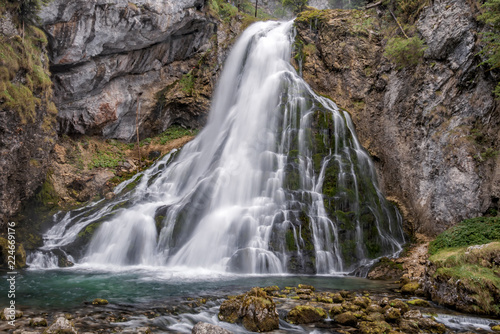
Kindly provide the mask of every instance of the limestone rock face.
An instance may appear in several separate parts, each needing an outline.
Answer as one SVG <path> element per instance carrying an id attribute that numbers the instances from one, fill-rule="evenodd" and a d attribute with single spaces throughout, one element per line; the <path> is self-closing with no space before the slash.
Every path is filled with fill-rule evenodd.
<path id="1" fill-rule="evenodd" d="M 479 65 L 483 60 L 479 55 L 478 35 L 481 29 L 474 17 L 476 9 L 466 0 L 436 0 L 422 11 L 416 26 L 427 47 L 424 58 L 418 65 L 400 69 L 384 57 L 384 21 L 372 11 L 353 12 L 345 11 L 324 11 L 316 14 L 302 13 L 296 21 L 298 37 L 305 45 L 306 56 L 302 64 L 303 76 L 316 91 L 329 96 L 341 107 L 350 112 L 363 145 L 372 156 L 377 168 L 381 188 L 388 198 L 397 202 L 407 222 L 407 229 L 432 235 L 438 233 L 464 219 L 480 215 L 490 208 L 497 209 L 500 196 L 500 157 L 493 152 L 498 149 L 500 140 L 500 112 L 492 92 L 496 83 L 492 73 L 485 67 Z"/>
<path id="2" fill-rule="evenodd" d="M 209 38 L 216 32 L 215 21 L 204 14 L 204 0 L 181 0 L 177 1 L 159 0 L 105 1 L 87 0 L 70 1 L 54 0 L 42 10 L 41 16 L 44 28 L 49 38 L 51 67 L 55 89 L 56 101 L 59 111 L 59 133 L 99 134 L 107 137 L 131 140 L 135 134 L 136 112 L 139 112 L 139 124 L 145 136 L 149 134 L 143 125 L 156 106 L 156 93 L 189 71 L 188 66 L 178 63 L 210 48 Z M 197 127 L 204 124 L 206 109 L 190 118 L 186 126 Z M 163 130 L 174 120 L 168 119 L 162 123 Z"/>

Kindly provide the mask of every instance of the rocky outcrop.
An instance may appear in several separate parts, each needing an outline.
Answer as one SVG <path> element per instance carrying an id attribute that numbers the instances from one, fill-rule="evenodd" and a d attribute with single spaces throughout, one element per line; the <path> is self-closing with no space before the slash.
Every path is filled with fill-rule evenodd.
<path id="1" fill-rule="evenodd" d="M 304 77 L 315 90 L 330 97 L 351 113 L 360 139 L 375 161 L 381 186 L 386 195 L 397 203 L 408 222 L 408 230 L 435 234 L 463 219 L 480 215 L 490 208 L 497 208 L 500 195 L 500 158 L 497 153 L 500 140 L 500 113 L 492 92 L 496 83 L 490 71 L 480 64 L 478 34 L 481 29 L 475 18 L 476 13 L 468 1 L 436 0 L 422 12 L 416 26 L 427 47 L 424 58 L 418 65 L 399 69 L 384 57 L 385 33 L 389 23 L 374 11 L 313 11 L 301 13 L 296 21 L 298 39 L 304 46 L 302 68 Z"/>
<path id="2" fill-rule="evenodd" d="M 142 136 L 147 137 L 152 131 L 144 125 L 154 112 L 157 101 L 156 94 L 165 87 L 172 84 L 189 72 L 191 64 L 182 61 L 204 53 L 215 45 L 209 40 L 217 30 L 216 21 L 208 16 L 204 11 L 205 2 L 201 0 L 159 1 L 154 0 L 138 1 L 67 1 L 55 0 L 42 10 L 41 16 L 44 29 L 49 37 L 51 68 L 55 85 L 56 101 L 59 111 L 59 132 L 66 133 L 102 134 L 107 137 L 131 140 L 135 134 L 137 111 Z M 208 109 L 192 111 L 188 119 L 168 115 L 157 127 L 160 132 L 173 122 L 192 127 L 199 127 L 204 123 Z"/>

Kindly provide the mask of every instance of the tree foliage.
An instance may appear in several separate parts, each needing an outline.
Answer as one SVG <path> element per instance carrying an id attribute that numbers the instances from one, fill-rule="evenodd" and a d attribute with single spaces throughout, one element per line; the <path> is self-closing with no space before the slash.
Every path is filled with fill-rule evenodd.
<path id="1" fill-rule="evenodd" d="M 290 8 L 294 13 L 298 13 L 304 10 L 306 6 L 307 6 L 309 1 L 307 0 L 283 0 L 282 3 L 283 7 L 288 8 Z"/>
<path id="2" fill-rule="evenodd" d="M 488 64 L 492 70 L 500 67 L 500 0 L 487 0 L 482 7 L 484 9 L 483 13 L 479 17 L 479 19 L 491 27 L 491 31 L 482 34 L 482 39 L 485 45 L 481 53 L 486 56 L 486 60 L 484 63 Z M 494 91 L 495 95 L 500 99 L 500 83 L 498 83 Z"/>

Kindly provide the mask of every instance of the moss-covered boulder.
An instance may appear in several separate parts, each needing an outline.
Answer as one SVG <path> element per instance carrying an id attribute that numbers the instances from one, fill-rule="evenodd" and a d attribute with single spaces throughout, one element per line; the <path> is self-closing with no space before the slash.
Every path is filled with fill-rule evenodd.
<path id="1" fill-rule="evenodd" d="M 356 326 L 358 322 L 358 319 L 353 312 L 348 311 L 337 315 L 334 318 L 335 322 L 336 322 L 342 325 L 349 326 Z"/>
<path id="2" fill-rule="evenodd" d="M 401 313 L 400 309 L 392 307 L 390 307 L 385 311 L 384 316 L 386 321 L 390 322 L 394 322 L 398 321 L 401 317 Z"/>
<path id="3" fill-rule="evenodd" d="M 359 324 L 359 332 L 362 334 L 384 334 L 389 332 L 393 328 L 387 322 L 383 321 L 378 321 L 372 322 L 364 321 Z"/>
<path id="4" fill-rule="evenodd" d="M 339 293 L 334 293 L 329 296 L 331 297 L 333 302 L 336 303 L 340 303 L 344 302 L 344 297 Z"/>
<path id="5" fill-rule="evenodd" d="M 92 305 L 107 305 L 109 302 L 105 299 L 99 298 L 97 298 L 92 301 Z"/>
<path id="6" fill-rule="evenodd" d="M 0 314 L 0 319 L 5 321 L 9 321 L 20 318 L 23 316 L 23 312 L 19 310 L 15 309 L 8 308 L 4 308 L 2 312 Z"/>
<path id="7" fill-rule="evenodd" d="M 275 303 L 262 288 L 254 288 L 247 293 L 237 296 L 229 297 L 229 299 L 223 302 L 220 308 L 218 316 L 219 320 L 231 323 L 241 323 L 248 330 L 258 332 L 265 332 L 280 328 L 279 327 L 279 319 Z"/>
<path id="8" fill-rule="evenodd" d="M 379 305 L 375 304 L 371 304 L 366 308 L 366 312 L 369 313 L 376 312 L 381 313 L 383 312 L 383 308 Z"/>
<path id="9" fill-rule="evenodd" d="M 326 318 L 327 314 L 323 308 L 306 305 L 300 305 L 293 308 L 288 314 L 286 318 L 287 322 L 294 324 L 306 324 L 320 321 Z"/>
<path id="10" fill-rule="evenodd" d="M 416 291 L 420 288 L 420 284 L 418 282 L 414 281 L 413 281 L 406 284 L 401 287 L 401 293 L 404 295 L 415 295 Z"/>
<path id="11" fill-rule="evenodd" d="M 371 300 L 367 297 L 355 297 L 352 303 L 355 305 L 359 306 L 360 308 L 365 309 L 371 304 Z"/>
<path id="12" fill-rule="evenodd" d="M 395 300 L 390 300 L 386 306 L 385 307 L 386 310 L 390 307 L 399 309 L 401 314 L 403 314 L 408 311 L 409 311 L 409 306 L 403 301 L 399 299 L 393 299 Z"/>
<path id="13" fill-rule="evenodd" d="M 332 318 L 336 315 L 344 312 L 344 310 L 341 304 L 334 304 L 330 309 L 329 313 Z"/>
<path id="14" fill-rule="evenodd" d="M 371 312 L 366 316 L 366 320 L 369 321 L 375 322 L 376 321 L 384 321 L 385 319 L 385 318 L 383 314 L 379 312 Z"/>

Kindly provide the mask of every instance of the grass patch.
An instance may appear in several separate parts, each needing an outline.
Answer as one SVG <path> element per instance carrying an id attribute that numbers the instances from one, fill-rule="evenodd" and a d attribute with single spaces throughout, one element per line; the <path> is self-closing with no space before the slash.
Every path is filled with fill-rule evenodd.
<path id="1" fill-rule="evenodd" d="M 429 253 L 432 255 L 443 249 L 457 247 L 463 247 L 473 245 L 480 245 L 500 240 L 500 217 L 477 217 L 479 218 L 468 219 L 463 221 L 457 225 L 442 233 L 433 241 L 429 244 Z"/>
<path id="2" fill-rule="evenodd" d="M 424 45 L 424 41 L 417 36 L 408 39 L 399 37 L 390 38 L 386 45 L 384 55 L 394 63 L 396 64 L 398 69 L 400 69 L 418 64 L 423 58 L 424 52 L 426 48 Z"/>

